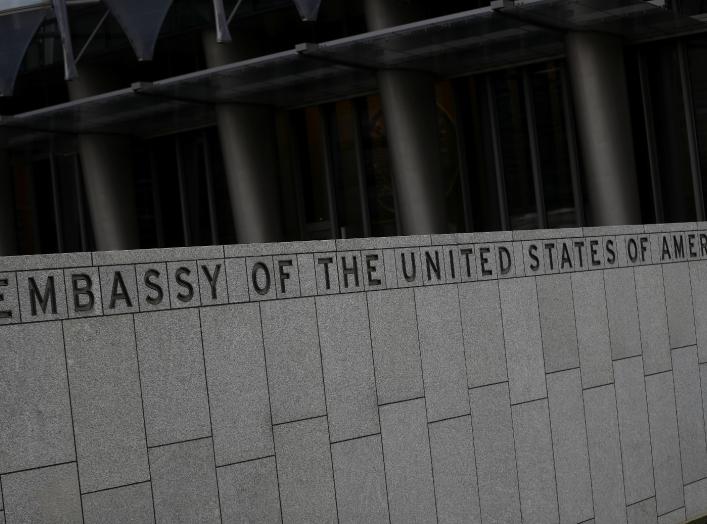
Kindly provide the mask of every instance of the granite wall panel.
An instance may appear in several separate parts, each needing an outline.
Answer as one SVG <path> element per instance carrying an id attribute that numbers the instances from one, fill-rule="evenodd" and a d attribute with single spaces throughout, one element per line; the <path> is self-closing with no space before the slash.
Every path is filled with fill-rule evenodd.
<path id="1" fill-rule="evenodd" d="M 137 524 L 151 524 L 155 522 L 152 495 L 151 483 L 146 482 L 83 495 L 82 500 L 85 524 L 122 524 L 127 522 Z"/>
<path id="2" fill-rule="evenodd" d="M 478 493 L 478 487 L 472 429 L 470 416 L 464 416 L 429 424 L 429 432 L 436 499 L 438 522 L 460 522 L 481 523 Z"/>
<path id="3" fill-rule="evenodd" d="M 436 518 L 435 498 L 429 439 L 424 398 L 382 406 L 380 410 L 382 441 L 388 492 L 389 509 L 391 521 L 398 522 L 433 522 Z"/>
<path id="4" fill-rule="evenodd" d="M 198 309 L 184 309 L 175 311 L 163 311 L 147 313 L 135 317 L 135 328 L 148 447 L 211 436 L 202 344 L 202 337 Z"/>
<path id="5" fill-rule="evenodd" d="M 282 521 L 278 486 L 277 469 L 274 456 L 261 459 L 248 461 L 217 468 L 217 472 L 222 518 L 223 522 L 247 524 L 257 522 L 277 523 Z"/>
<path id="6" fill-rule="evenodd" d="M 424 396 L 420 351 L 413 290 L 387 290 L 367 294 L 378 398 L 380 404 L 402 401 Z"/>
<path id="7" fill-rule="evenodd" d="M 657 509 L 659 516 L 679 508 L 684 504 L 683 485 L 683 479 L 674 390 L 672 372 L 666 372 L 646 377 L 646 388 L 652 449 Z"/>
<path id="8" fill-rule="evenodd" d="M 127 315 L 92 319 L 81 319 L 66 321 L 64 327 L 66 351 L 80 482 L 82 492 L 95 491 L 148 480 L 149 476 L 142 398 L 133 324 L 133 318 Z"/>
<path id="9" fill-rule="evenodd" d="M 274 453 L 270 405 L 259 306 L 255 304 L 241 304 L 202 309 L 201 314 L 201 323 L 215 455 L 217 466 L 268 456 Z"/>
<path id="10" fill-rule="evenodd" d="M 707 511 L 707 341 L 707 224 L 693 223 L 322 241 L 0 258 L 0 522 L 477 522 L 644 523 L 675 522 Z"/>

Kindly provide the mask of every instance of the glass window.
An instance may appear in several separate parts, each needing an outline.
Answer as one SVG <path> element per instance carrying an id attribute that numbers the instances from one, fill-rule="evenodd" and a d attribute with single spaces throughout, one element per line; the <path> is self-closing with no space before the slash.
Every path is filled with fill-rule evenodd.
<path id="1" fill-rule="evenodd" d="M 502 229 L 501 212 L 499 207 L 498 188 L 494 160 L 487 89 L 481 76 L 463 80 L 457 102 L 462 119 L 464 143 L 463 154 L 466 161 L 472 221 L 472 229 L 476 231 L 494 231 Z"/>
<path id="2" fill-rule="evenodd" d="M 699 156 L 703 193 L 703 199 L 707 188 L 707 69 L 705 65 L 707 61 L 707 36 L 701 35 L 687 40 L 688 64 L 691 83 L 691 89 L 693 101 L 693 106 L 698 142 Z M 707 208 L 707 199 L 704 200 Z"/>
<path id="3" fill-rule="evenodd" d="M 390 157 L 388 149 L 386 129 L 381 106 L 381 101 L 379 95 L 373 95 L 358 101 L 362 139 L 362 151 L 364 159 L 367 197 L 370 214 L 372 236 L 395 236 L 398 232 L 395 197 Z"/>
<path id="4" fill-rule="evenodd" d="M 646 48 L 644 53 L 651 101 L 651 108 L 654 122 L 658 170 L 661 182 L 660 187 L 662 195 L 664 218 L 667 223 L 695 220 L 695 205 L 687 139 L 687 133 L 676 44 L 668 42 Z"/>
<path id="5" fill-rule="evenodd" d="M 441 159 L 442 177 L 444 188 L 447 222 L 447 231 L 452 233 L 466 230 L 464 214 L 463 191 L 461 183 L 459 155 L 457 137 L 457 115 L 452 84 L 448 81 L 436 84 L 436 96 L 439 137 L 439 144 Z"/>
<path id="6" fill-rule="evenodd" d="M 577 221 L 574 202 L 568 144 L 568 131 L 565 124 L 564 116 L 561 69 L 557 63 L 551 62 L 528 69 L 532 90 L 538 142 L 538 148 L 548 227 L 552 228 L 577 226 Z"/>
<path id="7" fill-rule="evenodd" d="M 506 193 L 511 230 L 538 228 L 538 219 L 528 136 L 528 126 L 522 80 L 522 70 L 515 69 L 494 74 L 492 78 L 502 154 Z"/>
<path id="8" fill-rule="evenodd" d="M 65 153 L 36 158 L 29 163 L 17 158 L 12 164 L 15 205 L 15 218 L 19 253 L 28 254 L 85 251 L 93 249 L 94 245 L 87 205 L 77 156 L 73 153 Z"/>
<path id="9" fill-rule="evenodd" d="M 362 167 L 359 156 L 358 147 L 360 140 L 354 105 L 350 100 L 336 103 L 328 109 L 328 114 L 331 120 L 331 136 L 333 175 L 335 187 L 337 212 L 339 231 L 339 236 L 343 238 L 358 238 L 367 236 L 367 226 L 364 220 L 364 215 L 368 211 L 362 207 L 364 203 L 361 197 L 361 182 L 359 174 Z"/>

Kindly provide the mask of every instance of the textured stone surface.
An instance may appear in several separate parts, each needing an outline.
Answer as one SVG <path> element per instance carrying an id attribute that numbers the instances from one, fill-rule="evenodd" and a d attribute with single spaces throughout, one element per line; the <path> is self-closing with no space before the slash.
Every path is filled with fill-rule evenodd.
<path id="1" fill-rule="evenodd" d="M 435 499 L 427 424 L 424 399 L 420 399 L 383 406 L 380 411 L 383 451 L 385 459 L 390 517 L 392 522 L 431 522 L 435 520 Z"/>
<path id="2" fill-rule="evenodd" d="M 661 266 L 647 266 L 635 269 L 635 275 L 641 339 L 644 365 L 646 374 L 650 374 L 670 370 L 671 366 L 670 347 L 668 337 L 668 328 L 662 270 Z"/>
<path id="3" fill-rule="evenodd" d="M 649 498 L 655 494 L 646 393 L 642 361 L 640 357 L 635 357 L 614 362 L 616 402 L 618 414 L 626 503 L 631 504 Z"/>
<path id="4" fill-rule="evenodd" d="M 2 488 L 5 504 L 5 514 L 8 524 L 17 523 L 25 523 L 30 524 L 43 522 L 72 523 L 82 521 L 82 512 L 77 471 L 75 462 L 61 465 L 15 473 L 2 476 Z"/>
<path id="5" fill-rule="evenodd" d="M 337 496 L 338 519 L 341 523 L 356 522 L 384 523 L 388 521 L 388 508 L 384 466 L 383 460 L 381 435 L 374 435 L 368 437 L 332 444 L 332 456 Z"/>
<path id="6" fill-rule="evenodd" d="M 650 498 L 627 507 L 627 518 L 628 524 L 657 524 L 656 502 L 655 498 Z"/>
<path id="7" fill-rule="evenodd" d="M 646 377 L 646 388 L 648 407 L 656 494 L 657 512 L 661 515 L 683 506 L 684 502 L 683 491 L 683 481 L 674 390 L 672 372 L 667 372 Z"/>
<path id="8" fill-rule="evenodd" d="M 148 446 L 162 445 L 187 440 L 206 437 L 211 435 L 201 339 L 201 329 L 198 309 L 166 311 L 143 314 L 136 317 L 135 326 Z"/>
<path id="9" fill-rule="evenodd" d="M 561 522 L 580 522 L 593 518 L 592 494 L 587 437 L 581 386 L 578 370 L 570 370 L 547 375 L 548 395 L 558 491 L 558 499 Z"/>
<path id="10" fill-rule="evenodd" d="M 267 371 L 273 422 L 278 423 L 310 417 L 324 415 L 326 411 L 314 299 L 294 299 L 280 302 L 266 302 L 261 308 Z"/>
<path id="11" fill-rule="evenodd" d="M 433 421 L 469 414 L 469 405 L 466 370 L 457 286 L 447 285 L 415 289 L 415 296 L 422 362 L 424 386 L 427 407 L 428 421 Z"/>
<path id="12" fill-rule="evenodd" d="M 682 524 L 685 520 L 685 508 L 680 508 L 658 517 L 658 524 Z"/>
<path id="13" fill-rule="evenodd" d="M 391 290 L 369 293 L 367 297 L 378 395 L 378 402 L 382 404 L 407 400 L 423 396 L 423 383 L 417 323 L 413 290 Z"/>
<path id="14" fill-rule="evenodd" d="M 436 498 L 438 521 L 443 523 L 450 522 L 461 522 L 480 523 L 481 519 L 478 494 L 478 486 L 471 421 L 470 415 L 430 424 L 429 433 Z"/>
<path id="15" fill-rule="evenodd" d="M 459 286 L 459 295 L 469 387 L 474 387 L 497 383 L 508 380 L 501 310 L 498 284 L 495 280 L 490 282 L 467 283 Z"/>
<path id="16" fill-rule="evenodd" d="M 218 490 L 211 438 L 153 448 L 149 450 L 156 523 L 183 523 L 200 522 L 205 523 L 220 522 L 220 512 L 218 502 Z"/>
<path id="17" fill-rule="evenodd" d="M 696 338 L 698 349 L 698 356 L 700 363 L 707 362 L 707 261 L 702 261 L 698 262 L 690 262 L 690 275 L 696 332 Z"/>
<path id="18" fill-rule="evenodd" d="M 546 399 L 512 406 L 521 508 L 524 522 L 546 523 L 559 521 L 557 496 L 548 404 Z"/>
<path id="19" fill-rule="evenodd" d="M 689 484 L 684 487 L 685 502 L 686 518 L 694 518 L 706 515 L 707 513 L 707 479 L 703 479 L 690 484 Z"/>
<path id="20" fill-rule="evenodd" d="M 591 473 L 595 518 L 597 522 L 625 523 L 627 519 L 626 514 L 620 444 L 614 387 L 610 384 L 584 391 L 586 421 Z"/>
<path id="21" fill-rule="evenodd" d="M 317 312 L 330 434 L 333 442 L 372 434 L 380 432 L 366 299 L 363 293 L 354 294 L 317 298 Z"/>
<path id="22" fill-rule="evenodd" d="M 271 423 L 271 416 L 259 307 L 254 304 L 242 304 L 213 308 L 204 308 L 201 312 L 202 332 L 216 464 L 220 465 L 260 458 L 274 453 Z"/>
<path id="23" fill-rule="evenodd" d="M 478 477 L 480 505 L 482 522 L 521 522 L 519 491 L 510 403 L 508 383 L 504 383 L 477 388 L 470 391 L 470 401 Z"/>
<path id="24" fill-rule="evenodd" d="M 51 465 L 75 460 L 75 456 L 69 395 L 62 339 L 61 323 L 53 322 L 24 326 L 7 326 L 0 328 L 1 352 L 4 365 L 0 365 L 0 455 L 0 473 Z"/>
<path id="25" fill-rule="evenodd" d="M 696 344 L 696 339 L 689 268 L 687 263 L 678 263 L 676 264 L 666 264 L 662 266 L 665 285 L 669 337 L 671 348 L 677 348 Z"/>
<path id="26" fill-rule="evenodd" d="M 611 341 L 612 359 L 624 358 L 641 354 L 641 343 L 638 316 L 637 298 L 633 268 L 605 270 L 604 274 L 610 337 Z"/>
<path id="27" fill-rule="evenodd" d="M 85 491 L 94 491 L 147 480 L 149 476 L 139 375 L 132 316 L 117 316 L 92 319 L 78 319 L 65 322 L 65 340 L 81 488 Z"/>
<path id="28" fill-rule="evenodd" d="M 548 396 L 545 381 L 541 335 L 535 279 L 526 277 L 526 278 L 499 281 L 508 369 L 511 403 L 525 402 Z"/>
<path id="29" fill-rule="evenodd" d="M 604 271 L 594 271 L 583 273 L 572 273 L 572 283 L 579 350 L 582 386 L 586 388 L 607 384 L 613 381 L 610 340 L 606 301 L 604 287 Z"/>
<path id="30" fill-rule="evenodd" d="M 280 425 L 274 428 L 275 447 L 278 459 L 278 469 L 283 520 L 287 522 L 335 522 L 337 518 L 333 472 L 326 417 L 312 419 Z"/>
<path id="31" fill-rule="evenodd" d="M 705 433 L 704 413 L 702 407 L 702 398 L 700 386 L 700 375 L 695 346 L 672 350 L 673 362 L 673 373 L 679 437 L 684 485 L 707 477 L 707 441 Z"/>
<path id="32" fill-rule="evenodd" d="M 274 523 L 281 522 L 281 516 L 279 494 L 277 479 L 277 470 L 274 456 L 218 468 L 217 469 L 218 484 L 221 504 L 221 510 L 223 522 L 234 523 L 248 523 L 263 522 Z"/>
<path id="33" fill-rule="evenodd" d="M 152 501 L 151 483 L 142 483 L 129 486 L 83 495 L 82 500 L 84 515 L 84 523 L 89 524 L 120 524 L 124 523 L 147 524 L 154 524 L 154 511 Z"/>
<path id="34" fill-rule="evenodd" d="M 546 373 L 574 368 L 579 366 L 579 361 L 575 323 L 575 317 L 571 283 L 571 276 L 567 274 L 544 276 L 537 278 L 537 288 L 542 334 L 542 344 Z"/>
<path id="35" fill-rule="evenodd" d="M 707 223 L 639 226 L 242 245 L 0 259 L 0 521 L 73 522 L 89 522 L 233 522 L 471 522 L 652 523 L 673 521 L 705 511 L 707 468 L 707 334 L 707 266 L 701 245 L 707 242 Z"/>

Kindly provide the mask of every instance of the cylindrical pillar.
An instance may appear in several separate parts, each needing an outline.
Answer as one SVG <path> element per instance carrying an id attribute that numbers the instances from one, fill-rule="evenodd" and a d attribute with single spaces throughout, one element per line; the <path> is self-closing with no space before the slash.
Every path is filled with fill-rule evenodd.
<path id="1" fill-rule="evenodd" d="M 132 170 L 132 148 L 129 138 L 105 135 L 83 134 L 78 137 L 79 151 L 83 173 L 83 178 L 97 249 L 103 251 L 139 248 L 139 239 L 135 198 L 135 189 Z M 84 68 L 79 71 L 79 78 L 68 83 L 70 96 L 74 100 L 108 91 L 115 88 L 112 84 L 113 77 L 109 71 Z"/>
<path id="2" fill-rule="evenodd" d="M 378 81 L 393 169 L 395 189 L 403 234 L 446 233 L 447 226 L 443 183 L 442 179 L 436 104 L 433 77 L 424 73 L 399 70 L 383 70 L 378 72 Z M 366 0 L 366 17 L 369 30 L 377 30 L 413 21 L 419 18 L 423 2 L 406 2 L 399 0 Z"/>
<path id="3" fill-rule="evenodd" d="M 586 190 L 588 194 L 590 216 L 592 225 L 615 225 L 641 223 L 641 217 L 630 115 L 622 43 L 618 37 L 604 34 L 585 32 L 571 32 L 566 37 L 567 60 L 574 98 L 577 124 L 583 158 Z"/>
<path id="4" fill-rule="evenodd" d="M 272 242 L 282 240 L 282 227 L 280 215 L 280 199 L 278 173 L 279 167 L 276 143 L 275 116 L 271 108 L 248 105 L 223 104 L 216 107 L 218 127 L 237 239 L 239 243 Z M 203 34 L 204 49 L 208 66 L 213 67 L 249 58 L 255 55 L 254 40 L 241 35 L 234 35 L 234 42 L 230 44 L 218 44 L 214 33 L 209 31 Z"/>
<path id="5" fill-rule="evenodd" d="M 8 156 L 5 150 L 0 149 L 0 256 L 4 256 L 15 255 L 17 249 L 15 223 L 15 213 L 13 184 L 11 178 L 12 174 L 10 168 Z"/>

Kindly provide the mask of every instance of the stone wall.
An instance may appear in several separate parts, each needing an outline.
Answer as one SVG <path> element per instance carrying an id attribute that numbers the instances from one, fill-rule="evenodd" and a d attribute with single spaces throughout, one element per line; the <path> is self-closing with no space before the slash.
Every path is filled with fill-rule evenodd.
<path id="1" fill-rule="evenodd" d="M 690 224 L 435 236 L 0 258 L 0 522 L 280 522 L 407 522 L 668 523 L 707 511 L 707 449 L 704 411 L 707 399 L 707 224 Z"/>

